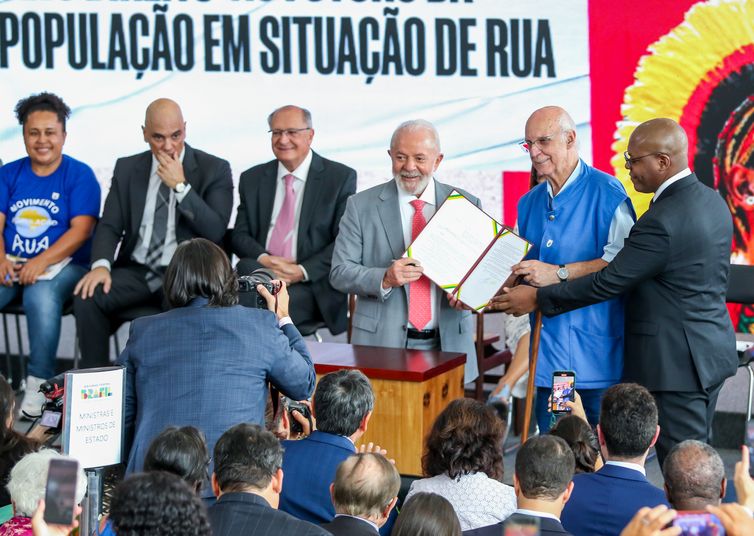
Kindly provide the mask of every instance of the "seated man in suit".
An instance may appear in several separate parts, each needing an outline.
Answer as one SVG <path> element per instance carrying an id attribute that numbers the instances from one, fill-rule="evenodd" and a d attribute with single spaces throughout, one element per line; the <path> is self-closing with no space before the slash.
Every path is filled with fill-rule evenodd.
<path id="1" fill-rule="evenodd" d="M 214 536 L 234 536 L 248 534 L 280 535 L 329 536 L 328 532 L 308 522 L 299 520 L 277 509 L 283 483 L 282 448 L 278 440 L 272 433 L 252 424 L 238 424 L 224 433 L 216 443 L 213 454 L 215 466 L 211 479 L 217 502 L 209 508 L 210 522 Z"/>
<path id="2" fill-rule="evenodd" d="M 348 200 L 334 248 L 330 280 L 336 289 L 359 296 L 352 320 L 352 344 L 428 350 L 433 349 L 465 353 L 467 357 L 464 382 L 472 382 L 478 375 L 471 313 L 467 310 L 458 310 L 451 306 L 443 290 L 425 276 L 419 259 L 403 258 L 403 254 L 439 206 L 455 188 L 437 181 L 434 176 L 443 158 L 438 132 L 432 124 L 423 120 L 412 120 L 401 124 L 392 135 L 389 152 L 394 179 L 354 195 Z M 467 197 L 480 206 L 479 200 L 463 192 Z"/>
<path id="3" fill-rule="evenodd" d="M 76 318 L 83 368 L 108 365 L 109 361 L 109 337 L 113 327 L 113 317 L 119 312 L 136 306 L 149 305 L 159 308 L 163 302 L 161 286 L 164 272 L 178 244 L 197 236 L 220 244 L 227 228 L 232 207 L 232 177 L 228 162 L 185 144 L 186 127 L 179 104 L 167 99 L 159 99 L 148 105 L 143 130 L 144 139 L 149 145 L 150 151 L 119 159 L 116 163 L 109 193 L 93 238 L 91 270 L 80 280 L 75 289 L 74 312 Z"/>
<path id="4" fill-rule="evenodd" d="M 575 457 L 567 443 L 560 437 L 549 435 L 532 437 L 521 448 L 516 456 L 513 482 L 517 500 L 517 510 L 503 522 L 485 527 L 464 531 L 464 536 L 497 536 L 502 534 L 506 525 L 526 521 L 533 517 L 539 520 L 541 535 L 569 535 L 560 522 L 561 512 L 571 496 L 574 489 L 573 479 L 575 468 Z"/>
<path id="5" fill-rule="evenodd" d="M 356 172 L 347 166 L 321 157 L 310 148 L 314 135 L 310 111 L 294 106 L 284 106 L 272 112 L 268 118 L 275 160 L 251 168 L 242 173 L 239 184 L 240 203 L 232 237 L 233 252 L 241 258 L 236 268 L 240 275 L 248 275 L 251 271 L 263 267 L 273 271 L 277 277 L 288 284 L 295 324 L 324 320 L 333 335 L 346 330 L 347 297 L 331 286 L 328 278 L 335 239 L 347 198 L 356 191 Z"/>
<path id="6" fill-rule="evenodd" d="M 361 371 L 344 369 L 324 375 L 319 381 L 314 394 L 312 412 L 317 420 L 317 430 L 301 441 L 285 441 L 283 445 L 285 450 L 282 467 L 286 475 L 286 485 L 281 495 L 280 509 L 302 519 L 319 524 L 331 521 L 336 514 L 331 501 L 329 486 L 335 478 L 338 465 L 356 452 L 355 444 L 365 432 L 374 406 L 374 393 L 367 377 Z"/>
<path id="7" fill-rule="evenodd" d="M 400 474 L 392 463 L 379 453 L 360 453 L 349 457 L 338 466 L 335 479 L 330 488 L 336 515 L 332 521 L 321 526 L 336 536 L 378 536 L 380 527 L 384 525 L 397 502 L 397 497 L 401 484 Z"/>
<path id="8" fill-rule="evenodd" d="M 644 466 L 649 450 L 656 442 L 659 432 L 657 407 L 651 394 L 639 384 L 624 384 L 613 385 L 605 391 L 601 405 L 597 434 L 605 464 L 598 472 L 577 474 L 574 478 L 575 489 L 563 512 L 562 521 L 566 529 L 575 534 L 606 535 L 618 535 L 641 507 L 652 507 L 662 504 L 667 505 L 663 491 L 655 487 L 647 480 Z"/>
<path id="9" fill-rule="evenodd" d="M 726 493 L 727 484 L 724 465 L 718 453 L 709 445 L 696 440 L 686 440 L 675 445 L 666 458 L 663 465 L 664 486 L 668 502 L 676 510 L 705 511 L 707 505 L 719 506 Z"/>

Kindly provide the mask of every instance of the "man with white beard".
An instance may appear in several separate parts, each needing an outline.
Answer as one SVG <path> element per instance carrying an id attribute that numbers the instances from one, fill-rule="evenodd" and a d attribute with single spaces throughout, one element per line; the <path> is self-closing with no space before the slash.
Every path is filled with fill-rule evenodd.
<path id="1" fill-rule="evenodd" d="M 443 159 L 438 132 L 431 123 L 423 120 L 413 120 L 402 123 L 393 134 L 388 153 L 391 157 L 393 180 L 371 188 L 349 198 L 335 245 L 330 276 L 331 285 L 339 291 L 357 295 L 357 304 L 352 320 L 352 344 L 417 349 L 435 349 L 466 353 L 465 382 L 476 379 L 477 373 L 473 335 L 474 328 L 470 311 L 454 309 L 441 289 L 424 276 L 420 258 L 402 258 L 403 254 L 439 206 L 455 188 L 479 206 L 479 200 L 457 188 L 438 182 L 433 176 Z"/>

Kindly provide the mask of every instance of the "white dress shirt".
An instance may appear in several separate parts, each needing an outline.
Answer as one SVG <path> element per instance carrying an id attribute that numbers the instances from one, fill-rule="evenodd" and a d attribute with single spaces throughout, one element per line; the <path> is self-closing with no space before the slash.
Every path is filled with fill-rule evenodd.
<path id="1" fill-rule="evenodd" d="M 678 173 L 672 176 L 663 182 L 658 188 L 654 194 L 652 202 L 656 201 L 659 197 L 670 185 L 691 174 L 690 168 L 686 168 Z"/>
<path id="2" fill-rule="evenodd" d="M 646 477 L 646 471 L 644 466 L 637 464 L 629 462 L 615 461 L 611 461 L 609 460 L 605 462 L 605 465 L 611 465 L 633 470 L 639 472 Z"/>

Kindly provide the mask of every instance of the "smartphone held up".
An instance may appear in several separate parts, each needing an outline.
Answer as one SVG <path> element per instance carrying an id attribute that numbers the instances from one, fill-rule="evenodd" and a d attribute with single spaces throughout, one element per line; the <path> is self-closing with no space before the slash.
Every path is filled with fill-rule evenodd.
<path id="1" fill-rule="evenodd" d="M 554 371 L 552 379 L 551 408 L 552 413 L 557 414 L 571 413 L 571 408 L 566 406 L 566 402 L 573 402 L 574 398 L 575 384 L 575 371 Z"/>

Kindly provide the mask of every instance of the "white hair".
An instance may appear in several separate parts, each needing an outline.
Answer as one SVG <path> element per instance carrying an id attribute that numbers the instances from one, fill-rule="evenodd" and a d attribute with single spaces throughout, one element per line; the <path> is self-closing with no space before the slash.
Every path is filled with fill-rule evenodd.
<path id="1" fill-rule="evenodd" d="M 17 462 L 11 471 L 7 487 L 14 505 L 16 516 L 31 517 L 37 508 L 39 501 L 45 497 L 49 465 L 50 459 L 72 459 L 50 449 L 43 449 L 37 452 L 30 453 Z M 76 504 L 80 503 L 84 496 L 86 489 L 86 478 L 83 469 L 79 467 L 76 491 Z"/>
<path id="2" fill-rule="evenodd" d="M 412 120 L 409 120 L 402 123 L 396 128 L 391 138 L 390 147 L 393 148 L 399 134 L 403 131 L 413 132 L 422 130 L 430 133 L 432 140 L 437 151 L 439 154 L 441 151 L 440 140 L 438 131 L 431 122 L 421 119 L 416 119 Z"/>

